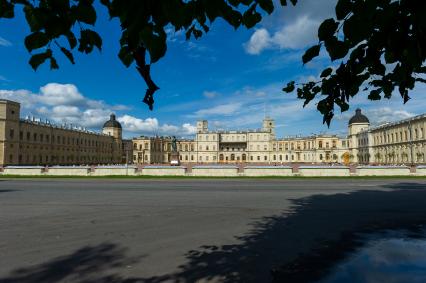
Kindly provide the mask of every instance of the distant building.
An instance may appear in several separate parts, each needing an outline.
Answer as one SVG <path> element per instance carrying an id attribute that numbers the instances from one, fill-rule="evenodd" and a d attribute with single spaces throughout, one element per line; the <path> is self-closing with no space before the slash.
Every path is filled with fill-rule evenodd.
<path id="1" fill-rule="evenodd" d="M 421 115 L 408 119 L 371 128 L 369 119 L 358 109 L 348 123 L 348 136 L 342 137 L 335 135 L 313 135 L 305 137 L 300 136 L 283 138 L 276 138 L 274 120 L 268 117 L 264 118 L 261 129 L 239 131 L 235 130 L 223 131 L 213 131 L 208 129 L 208 122 L 204 120 L 197 122 L 197 130 L 194 139 L 181 139 L 177 141 L 180 163 L 234 163 L 269 164 L 302 163 L 314 164 L 329 163 L 388 164 L 418 164 L 425 163 L 426 145 L 426 114 Z M 0 100 L 0 166 L 13 165 L 62 165 L 131 163 L 138 164 L 167 164 L 171 161 L 172 145 L 172 137 L 151 137 L 143 136 L 129 140 L 122 140 L 122 128 L 113 113 L 103 126 L 102 133 L 91 132 L 71 125 L 54 126 L 47 121 L 43 122 L 28 118 L 20 120 L 20 104 L 9 100 Z"/>
<path id="2" fill-rule="evenodd" d="M 178 149 L 182 163 L 283 163 L 295 162 L 318 163 L 345 162 L 345 157 L 349 162 L 348 140 L 334 135 L 315 135 L 307 137 L 298 137 L 277 139 L 275 135 L 275 123 L 273 119 L 267 117 L 263 121 L 262 129 L 239 131 L 208 131 L 208 121 L 197 121 L 197 132 L 194 140 L 187 139 L 178 141 Z M 171 137 L 141 137 L 133 139 L 134 150 L 133 161 L 137 163 L 166 163 L 170 162 L 171 142 Z"/>
<path id="3" fill-rule="evenodd" d="M 115 115 L 111 115 L 110 120 L 105 123 L 103 129 L 103 133 L 96 133 L 70 125 L 54 125 L 46 121 L 44 122 L 33 119 L 20 119 L 20 104 L 9 100 L 0 100 L 0 166 L 13 165 L 57 165 L 102 164 L 123 163 L 123 150 L 122 131 L 120 123 L 115 119 Z"/>
<path id="4" fill-rule="evenodd" d="M 348 123 L 348 136 L 344 137 L 333 135 L 315 135 L 303 137 L 276 138 L 274 120 L 265 118 L 261 129 L 240 131 L 210 131 L 206 120 L 197 122 L 197 132 L 194 140 L 188 139 L 178 141 L 178 149 L 182 163 L 264 163 L 271 164 L 292 163 L 312 163 L 316 164 L 327 163 L 391 164 L 422 164 L 426 162 L 425 156 L 426 146 L 425 132 L 426 114 L 405 120 L 376 127 L 371 127 L 369 119 L 358 108 Z M 133 163 L 166 163 L 170 162 L 171 142 L 171 137 L 142 137 L 133 139 Z"/>

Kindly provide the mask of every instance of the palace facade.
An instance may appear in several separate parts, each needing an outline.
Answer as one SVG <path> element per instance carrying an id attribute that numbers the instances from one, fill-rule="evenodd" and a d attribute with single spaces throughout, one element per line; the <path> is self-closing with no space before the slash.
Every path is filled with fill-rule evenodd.
<path id="1" fill-rule="evenodd" d="M 206 120 L 197 122 L 197 132 L 194 139 L 178 140 L 178 149 L 181 163 L 265 163 L 271 164 L 298 163 L 330 163 L 389 164 L 424 164 L 426 152 L 426 114 L 397 122 L 371 127 L 369 119 L 358 109 L 348 123 L 348 135 L 343 137 L 335 135 L 315 135 L 304 137 L 277 138 L 275 134 L 275 121 L 269 118 L 264 119 L 262 128 L 254 130 L 238 131 L 210 131 Z M 171 137 L 150 137 L 142 136 L 133 140 L 133 162 L 137 164 L 148 163 L 170 163 L 171 145 Z"/>
<path id="2" fill-rule="evenodd" d="M 348 122 L 348 136 L 326 135 L 322 134 L 303 137 L 276 138 L 275 123 L 272 118 L 265 118 L 260 129 L 240 131 L 213 131 L 208 129 L 208 121 L 197 121 L 197 130 L 194 139 L 181 139 L 176 142 L 181 164 L 204 163 L 210 164 L 231 163 L 271 164 L 302 163 L 314 164 L 329 163 L 390 164 L 424 164 L 426 152 L 426 114 L 397 122 L 371 127 L 369 119 L 357 109 L 354 116 Z M 68 125 L 56 126 L 48 122 L 20 118 L 20 104 L 9 100 L 0 100 L 0 166 L 15 165 L 65 165 L 130 163 L 139 164 L 169 164 L 171 159 L 172 137 L 151 137 L 143 136 L 129 140 L 122 140 L 122 127 L 113 114 L 105 123 L 101 133 L 97 133 Z"/>
<path id="3" fill-rule="evenodd" d="M 116 120 L 114 115 L 111 115 L 110 120 L 105 123 L 101 134 L 74 127 L 67 125 L 56 126 L 48 122 L 37 121 L 34 119 L 20 119 L 20 104 L 9 100 L 0 100 L 0 166 L 15 165 L 69 165 L 92 164 L 113 164 L 122 163 L 126 156 L 125 147 L 128 143 L 122 141 L 122 129 L 120 123 Z"/>
<path id="4" fill-rule="evenodd" d="M 181 163 L 288 163 L 292 162 L 307 163 L 340 163 L 349 162 L 349 139 L 332 135 L 316 135 L 305 137 L 296 137 L 284 139 L 277 139 L 275 133 L 275 121 L 266 117 L 263 122 L 262 128 L 254 130 L 238 131 L 208 131 L 208 121 L 197 121 L 197 132 L 194 139 L 179 140 L 177 144 Z M 143 136 L 133 139 L 133 162 L 138 164 L 147 163 L 170 163 L 171 145 L 171 137 L 149 137 Z"/>

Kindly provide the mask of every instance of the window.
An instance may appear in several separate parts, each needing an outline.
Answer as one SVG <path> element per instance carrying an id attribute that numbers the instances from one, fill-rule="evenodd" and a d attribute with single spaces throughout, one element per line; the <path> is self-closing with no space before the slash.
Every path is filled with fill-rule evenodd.
<path id="1" fill-rule="evenodd" d="M 260 156 L 257 156 L 257 160 L 260 161 Z"/>
<path id="2" fill-rule="evenodd" d="M 27 132 L 27 141 L 31 140 L 30 139 L 30 135 L 31 136 L 30 132 Z"/>
<path id="3" fill-rule="evenodd" d="M 267 156 L 264 156 L 264 160 L 266 161 L 267 160 Z"/>
<path id="4" fill-rule="evenodd" d="M 20 131 L 19 138 L 21 140 L 23 140 L 23 133 L 24 132 Z"/>
<path id="5" fill-rule="evenodd" d="M 12 140 L 14 137 L 14 129 L 10 129 L 9 135 Z"/>
<path id="6" fill-rule="evenodd" d="M 33 140 L 36 141 L 37 141 L 37 133 L 34 133 L 33 136 Z"/>

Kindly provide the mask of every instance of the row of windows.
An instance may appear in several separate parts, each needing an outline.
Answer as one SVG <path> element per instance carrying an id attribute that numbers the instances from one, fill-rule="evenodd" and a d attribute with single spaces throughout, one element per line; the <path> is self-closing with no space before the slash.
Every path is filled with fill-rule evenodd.
<path id="1" fill-rule="evenodd" d="M 58 162 L 104 162 L 111 161 L 113 160 L 109 157 L 99 158 L 96 156 L 79 156 L 81 157 L 75 156 L 63 156 L 65 155 L 60 156 L 58 155 L 54 156 L 44 155 L 46 156 L 40 155 L 19 155 L 18 160 L 20 164 L 25 163 L 38 163 L 43 164 L 41 163 Z M 15 162 L 13 160 L 14 157 L 13 154 L 9 154 L 9 162 L 11 163 Z"/>
<path id="2" fill-rule="evenodd" d="M 81 138 L 75 138 L 60 136 L 56 136 L 52 135 L 51 137 L 47 133 L 46 135 L 42 134 L 34 133 L 31 136 L 31 132 L 26 132 L 26 141 L 53 143 L 56 141 L 57 144 L 77 145 L 77 146 L 81 145 L 88 146 L 112 147 L 112 143 L 99 142 L 94 140 L 90 140 Z M 12 140 L 15 136 L 15 132 L 14 129 L 10 129 L 9 136 Z M 22 142 L 24 139 L 24 132 L 20 131 L 19 138 Z"/>
<path id="3" fill-rule="evenodd" d="M 420 129 L 415 128 L 410 138 L 410 132 L 407 130 L 391 133 L 385 133 L 375 136 L 374 140 L 376 144 L 392 143 L 397 142 L 407 142 L 411 140 L 419 140 L 423 139 L 426 135 L 423 128 L 418 128 Z"/>

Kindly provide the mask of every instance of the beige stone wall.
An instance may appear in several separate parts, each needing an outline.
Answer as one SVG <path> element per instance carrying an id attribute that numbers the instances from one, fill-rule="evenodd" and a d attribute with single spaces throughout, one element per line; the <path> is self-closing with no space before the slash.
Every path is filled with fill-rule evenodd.
<path id="1" fill-rule="evenodd" d="M 145 166 L 142 170 L 140 174 L 142 175 L 149 176 L 185 176 L 186 172 L 186 167 L 179 166 L 173 167 L 175 166 Z"/>
<path id="2" fill-rule="evenodd" d="M 90 176 L 135 176 L 137 172 L 137 167 L 133 166 L 127 166 L 129 167 L 123 166 L 97 166 L 99 167 L 95 167 L 93 172 L 91 172 Z"/>
<path id="3" fill-rule="evenodd" d="M 54 167 L 48 167 L 46 173 L 45 171 L 45 175 L 54 176 L 88 176 L 90 172 L 90 167 L 78 166 L 75 167 L 71 166 L 58 166 Z"/>
<path id="4" fill-rule="evenodd" d="M 206 165 L 208 166 L 194 166 L 192 169 L 192 176 L 209 176 L 216 177 L 220 176 L 233 177 L 238 176 L 238 167 L 234 166 L 210 166 Z"/>
<path id="5" fill-rule="evenodd" d="M 6 166 L 3 171 L 3 175 L 22 175 L 27 176 L 38 175 L 42 175 L 44 170 L 44 167 L 40 167 L 36 166 L 32 167 L 23 167 L 25 166 L 20 167 L 12 166 Z"/>
<path id="6" fill-rule="evenodd" d="M 357 167 L 356 171 L 358 176 L 406 176 L 410 175 L 410 170 L 408 167 L 402 166 L 394 166 L 396 167 L 390 166 L 360 166 L 362 167 Z"/>
<path id="7" fill-rule="evenodd" d="M 265 176 L 292 176 L 293 174 L 292 169 L 291 167 L 283 166 L 248 166 L 244 167 L 244 176 L 256 177 Z"/>
<path id="8" fill-rule="evenodd" d="M 329 166 L 331 167 L 323 166 L 301 166 L 303 167 L 299 167 L 299 172 L 300 176 L 314 177 L 327 176 L 339 176 L 341 177 L 346 176 L 350 176 L 350 169 L 349 167 L 339 166 Z"/>

